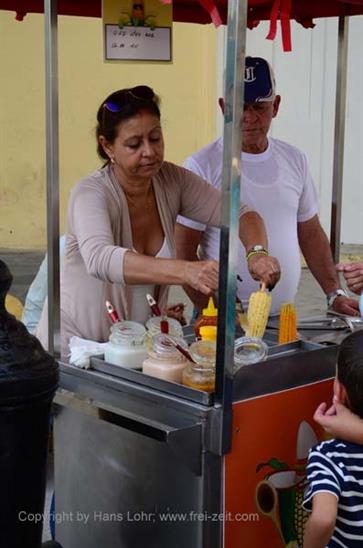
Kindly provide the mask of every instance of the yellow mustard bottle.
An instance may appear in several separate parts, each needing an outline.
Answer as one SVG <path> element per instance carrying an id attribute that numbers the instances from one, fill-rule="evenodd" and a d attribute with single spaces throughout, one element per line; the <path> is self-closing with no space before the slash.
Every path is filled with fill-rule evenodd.
<path id="1" fill-rule="evenodd" d="M 202 310 L 202 313 L 196 320 L 194 327 L 195 334 L 197 338 L 201 338 L 200 331 L 201 326 L 217 326 L 218 310 L 214 304 L 213 297 L 209 298 L 208 306 Z"/>

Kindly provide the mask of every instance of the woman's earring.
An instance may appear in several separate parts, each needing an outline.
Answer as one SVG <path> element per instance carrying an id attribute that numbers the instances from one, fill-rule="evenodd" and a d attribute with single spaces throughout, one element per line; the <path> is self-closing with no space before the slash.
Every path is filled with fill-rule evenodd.
<path id="1" fill-rule="evenodd" d="M 113 165 L 115 162 L 115 161 L 114 157 L 110 157 L 110 160 Z"/>

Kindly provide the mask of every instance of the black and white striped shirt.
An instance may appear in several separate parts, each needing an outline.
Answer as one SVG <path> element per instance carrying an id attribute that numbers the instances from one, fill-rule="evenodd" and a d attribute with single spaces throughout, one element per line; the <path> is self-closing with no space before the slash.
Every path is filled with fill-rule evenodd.
<path id="1" fill-rule="evenodd" d="M 336 496 L 338 500 L 338 512 L 333 536 L 328 544 L 329 548 L 363 548 L 363 445 L 354 444 L 337 439 L 333 439 L 315 446 L 310 450 L 307 469 L 307 476 L 310 484 L 305 493 L 303 507 L 311 512 L 313 496 L 320 492 L 327 492 Z"/>

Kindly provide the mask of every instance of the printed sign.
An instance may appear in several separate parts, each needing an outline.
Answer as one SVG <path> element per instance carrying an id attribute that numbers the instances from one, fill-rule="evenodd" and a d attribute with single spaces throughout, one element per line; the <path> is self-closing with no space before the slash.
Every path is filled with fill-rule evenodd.
<path id="1" fill-rule="evenodd" d="M 233 425 L 232 452 L 225 456 L 225 521 L 224 526 L 225 548 L 247 547 L 262 548 L 302 548 L 304 526 L 308 516 L 301 506 L 304 493 L 307 483 L 305 471 L 309 449 L 319 441 L 325 439 L 325 433 L 312 419 L 313 413 L 320 402 L 330 400 L 332 396 L 332 379 L 233 404 Z"/>
<path id="2" fill-rule="evenodd" d="M 172 4 L 162 4 L 160 0 L 103 0 L 104 56 L 106 60 L 117 61 L 121 60 L 166 61 L 172 61 L 172 49 L 171 45 L 172 29 Z"/>

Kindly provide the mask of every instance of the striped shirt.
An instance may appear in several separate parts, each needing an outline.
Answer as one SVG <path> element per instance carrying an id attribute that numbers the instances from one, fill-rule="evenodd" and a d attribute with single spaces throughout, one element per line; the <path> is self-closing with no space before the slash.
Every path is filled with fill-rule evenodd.
<path id="1" fill-rule="evenodd" d="M 337 439 L 333 439 L 315 446 L 310 450 L 307 469 L 307 476 L 309 484 L 304 497 L 303 507 L 310 512 L 312 508 L 312 499 L 318 492 L 327 492 L 336 496 L 338 500 L 337 518 L 333 535 L 327 546 L 331 548 L 362 548 L 363 544 L 363 445 L 354 444 Z"/>

